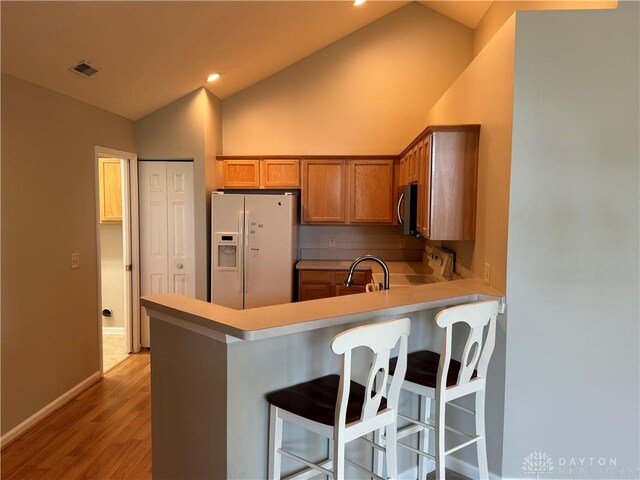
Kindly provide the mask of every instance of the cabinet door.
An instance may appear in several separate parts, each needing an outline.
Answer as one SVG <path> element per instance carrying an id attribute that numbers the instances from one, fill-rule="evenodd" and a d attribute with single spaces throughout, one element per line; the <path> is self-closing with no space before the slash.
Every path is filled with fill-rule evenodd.
<path id="1" fill-rule="evenodd" d="M 341 160 L 304 160 L 302 175 L 302 223 L 346 223 L 346 186 L 345 163 Z"/>
<path id="2" fill-rule="evenodd" d="M 407 163 L 407 171 L 406 175 L 407 179 L 407 183 L 411 183 L 415 181 L 414 168 L 415 163 L 414 162 L 415 152 L 413 148 L 408 154 Z"/>
<path id="3" fill-rule="evenodd" d="M 111 159 L 101 158 L 99 161 L 99 187 L 100 209 L 100 223 L 120 223 L 122 220 L 122 202 L 121 179 L 121 168 L 119 159 Z"/>
<path id="4" fill-rule="evenodd" d="M 335 285 L 335 296 L 341 296 L 354 294 L 361 293 L 366 293 L 366 287 L 358 285 L 350 286 L 349 287 L 342 285 Z"/>
<path id="5" fill-rule="evenodd" d="M 446 131 L 436 132 L 431 135 L 431 161 L 430 196 L 427 202 L 428 222 L 427 237 L 433 240 L 473 240 L 475 235 L 476 192 L 477 186 L 478 130 Z"/>
<path id="6" fill-rule="evenodd" d="M 349 163 L 349 223 L 362 223 L 391 224 L 393 220 L 393 160 L 354 160 Z"/>
<path id="7" fill-rule="evenodd" d="M 407 166 L 408 164 L 408 154 L 401 158 L 399 162 L 398 175 L 398 183 L 397 181 L 398 186 L 403 186 L 408 184 Z"/>
<path id="8" fill-rule="evenodd" d="M 299 301 L 304 301 L 325 298 L 333 297 L 333 286 L 326 284 L 313 284 L 301 283 L 299 287 Z"/>
<path id="9" fill-rule="evenodd" d="M 260 161 L 260 186 L 265 189 L 274 188 L 299 188 L 300 182 L 299 160 L 293 159 L 284 159 L 282 160 L 272 159 Z"/>
<path id="10" fill-rule="evenodd" d="M 325 270 L 299 270 L 298 300 L 301 301 L 332 297 L 334 292 L 332 287 L 333 281 L 333 272 Z"/>
<path id="11" fill-rule="evenodd" d="M 224 188 L 260 188 L 259 175 L 259 160 L 223 160 L 223 184 Z"/>
<path id="12" fill-rule="evenodd" d="M 417 183 L 419 179 L 419 172 L 420 154 L 419 149 L 420 143 L 419 145 L 414 146 L 410 154 L 410 158 L 409 183 Z"/>
<path id="13" fill-rule="evenodd" d="M 424 237 L 428 237 L 429 233 L 430 213 L 430 197 L 431 159 L 431 134 L 421 142 L 421 154 L 419 174 L 418 191 L 417 230 Z"/>

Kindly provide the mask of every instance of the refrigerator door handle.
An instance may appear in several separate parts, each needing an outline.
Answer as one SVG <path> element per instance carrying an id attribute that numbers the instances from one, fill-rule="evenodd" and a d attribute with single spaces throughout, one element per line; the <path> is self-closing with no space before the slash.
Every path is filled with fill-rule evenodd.
<path id="1" fill-rule="evenodd" d="M 244 258 L 243 266 L 244 274 L 244 294 L 248 293 L 249 289 L 249 267 L 250 263 L 249 254 L 249 243 L 250 233 L 249 212 L 245 210 L 244 215 Z"/>
<path id="2" fill-rule="evenodd" d="M 238 249 L 236 253 L 237 257 L 237 289 L 238 293 L 243 293 L 243 280 L 244 260 L 243 256 L 244 244 L 244 212 L 240 211 L 238 215 L 238 229 L 239 233 L 238 237 Z"/>

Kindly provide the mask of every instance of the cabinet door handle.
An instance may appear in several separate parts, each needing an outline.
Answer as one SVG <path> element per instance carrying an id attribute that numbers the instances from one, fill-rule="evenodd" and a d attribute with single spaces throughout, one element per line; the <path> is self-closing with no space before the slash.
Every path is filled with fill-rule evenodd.
<path id="1" fill-rule="evenodd" d="M 180 270 L 183 269 L 183 265 L 182 263 L 178 263 L 176 266 L 176 268 Z"/>
<path id="2" fill-rule="evenodd" d="M 401 212 L 401 207 L 403 200 L 404 202 L 405 193 L 403 192 L 400 196 L 398 200 L 397 209 L 397 216 L 398 222 L 402 227 L 404 224 L 404 220 L 402 219 Z"/>

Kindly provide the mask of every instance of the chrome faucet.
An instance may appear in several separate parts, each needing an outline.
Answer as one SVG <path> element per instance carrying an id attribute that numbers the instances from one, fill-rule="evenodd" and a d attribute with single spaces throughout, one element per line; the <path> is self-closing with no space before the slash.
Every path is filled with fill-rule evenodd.
<path id="1" fill-rule="evenodd" d="M 366 255 L 357 258 L 351 265 L 348 272 L 347 276 L 344 281 L 344 286 L 351 286 L 353 282 L 353 276 L 356 266 L 360 263 L 364 261 L 370 260 L 376 262 L 382 267 L 384 274 L 383 284 L 381 286 L 383 290 L 389 290 L 389 271 L 387 266 L 385 262 L 379 258 L 375 256 L 371 255 Z"/>

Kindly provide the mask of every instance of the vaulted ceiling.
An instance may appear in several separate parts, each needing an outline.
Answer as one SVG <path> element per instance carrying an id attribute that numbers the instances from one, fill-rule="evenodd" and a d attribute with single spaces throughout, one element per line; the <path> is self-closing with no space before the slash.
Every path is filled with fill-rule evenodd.
<path id="1" fill-rule="evenodd" d="M 404 1 L 374 1 L 354 8 L 351 1 L 173 1 L 86 1 L 62 2 L 2 1 L 2 72 L 6 73 L 134 120 L 141 118 L 203 85 L 220 98 L 225 98 L 271 75 L 408 3 Z M 422 4 L 474 29 L 492 1 L 423 1 Z M 99 73 L 88 79 L 68 71 L 70 67 L 83 59 L 99 69 Z M 217 71 L 222 75 L 216 83 L 205 84 L 206 76 Z"/>

